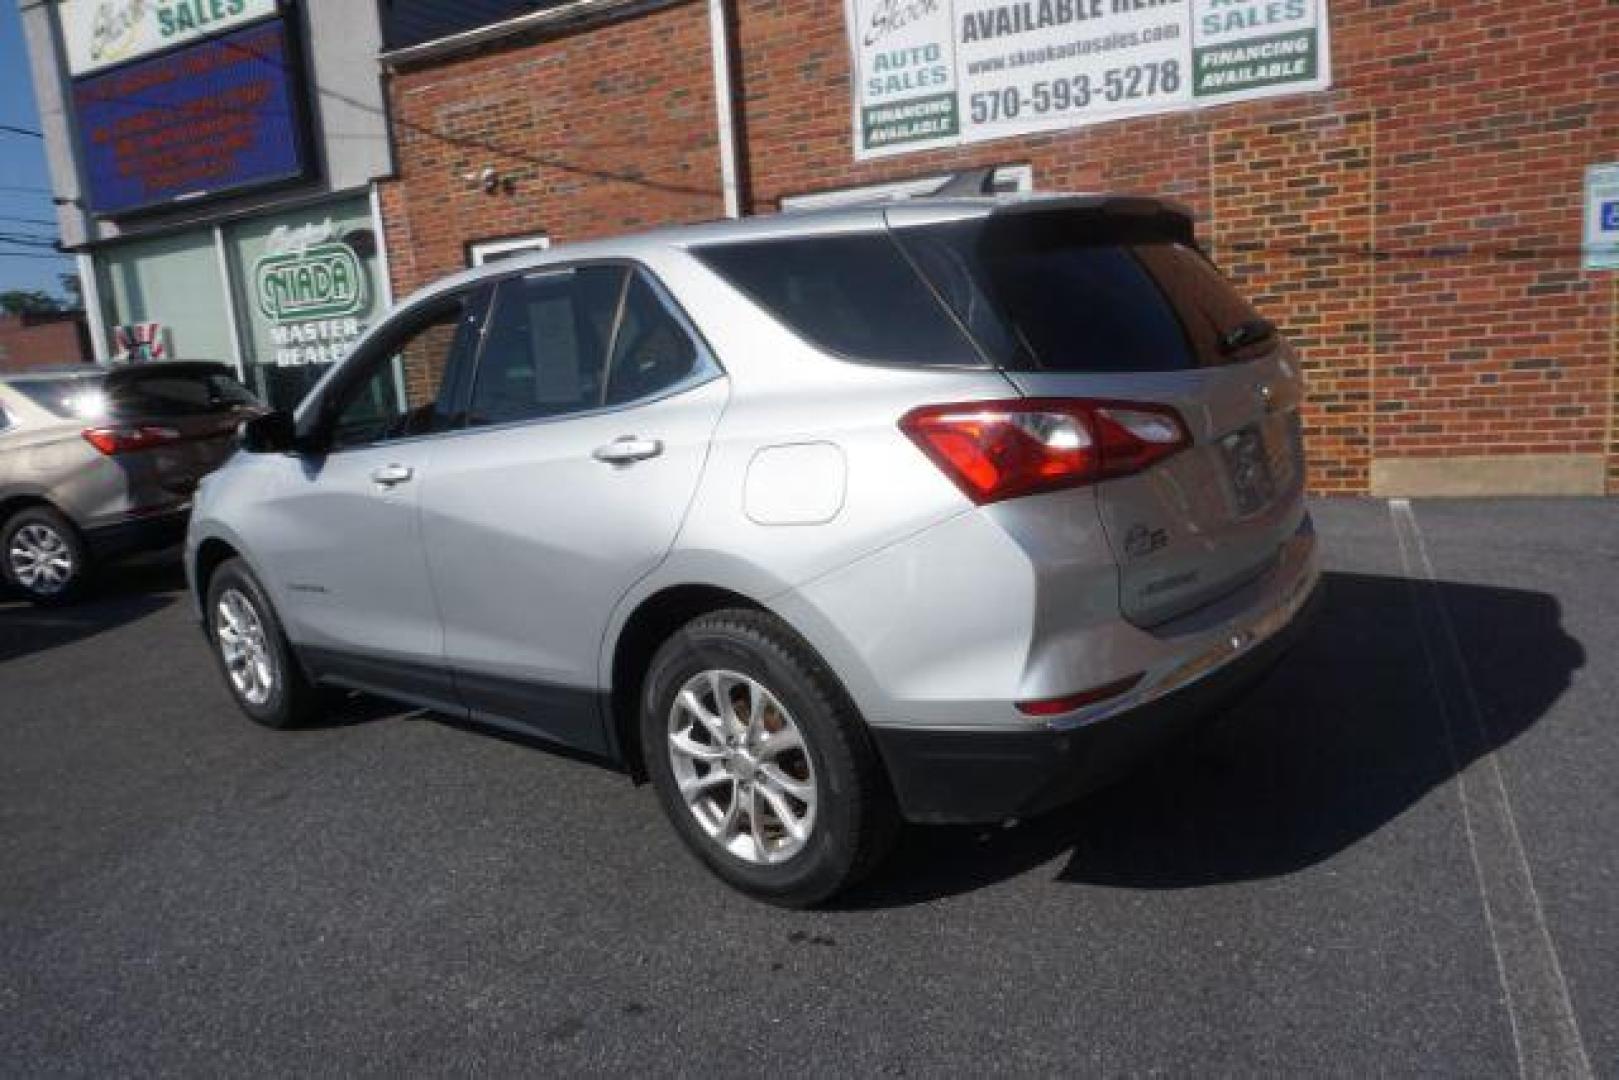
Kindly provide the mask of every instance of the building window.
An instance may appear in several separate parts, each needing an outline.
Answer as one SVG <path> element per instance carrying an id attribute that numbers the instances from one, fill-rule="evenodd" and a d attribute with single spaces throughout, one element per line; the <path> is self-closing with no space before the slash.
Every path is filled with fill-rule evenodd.
<path id="1" fill-rule="evenodd" d="M 546 250 L 550 245 L 549 237 L 542 233 L 523 237 L 473 242 L 468 245 L 468 263 L 472 266 L 479 266 L 529 253 Z"/>

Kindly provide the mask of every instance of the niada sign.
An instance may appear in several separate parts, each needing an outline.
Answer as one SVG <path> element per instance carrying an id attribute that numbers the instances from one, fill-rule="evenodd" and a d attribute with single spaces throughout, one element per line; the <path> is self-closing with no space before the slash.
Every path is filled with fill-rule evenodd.
<path id="1" fill-rule="evenodd" d="M 853 109 L 855 157 L 859 159 L 1087 125 L 1132 117 L 1329 87 L 1330 81 L 1327 0 L 844 0 L 855 78 Z"/>
<path id="2" fill-rule="evenodd" d="M 58 5 L 71 75 L 81 75 L 205 37 L 277 13 L 277 0 L 62 0 Z"/>
<path id="3" fill-rule="evenodd" d="M 310 242 L 304 230 L 277 229 L 266 246 L 266 254 L 257 261 L 254 270 L 255 292 L 260 310 L 272 323 L 352 315 L 367 306 L 365 274 L 355 250 L 339 240 L 330 239 L 330 222 L 305 228 L 324 234 L 319 241 Z M 306 238 L 289 240 L 303 232 Z"/>
<path id="4" fill-rule="evenodd" d="M 279 225 L 264 236 L 262 251 L 251 264 L 250 279 L 256 313 L 262 320 L 264 340 L 262 349 L 255 343 L 255 362 L 281 368 L 329 364 L 340 359 L 360 336 L 372 314 L 372 291 L 368 284 L 370 270 L 363 255 L 349 241 L 360 233 L 342 233 L 329 216 L 321 221 Z"/>

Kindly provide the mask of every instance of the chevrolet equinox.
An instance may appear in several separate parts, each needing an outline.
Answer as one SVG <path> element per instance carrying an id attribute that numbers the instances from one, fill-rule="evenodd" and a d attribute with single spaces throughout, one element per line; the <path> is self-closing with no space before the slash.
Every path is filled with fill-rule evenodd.
<path id="1" fill-rule="evenodd" d="M 531 735 L 615 762 L 652 784 L 679 836 L 723 880 L 774 903 L 810 905 L 853 883 L 880 859 L 899 822 L 993 822 L 1031 815 L 1092 789 L 1217 707 L 1270 667 L 1300 627 L 1320 577 L 1315 537 L 1304 501 L 1296 355 L 1198 249 L 1187 212 L 1161 200 L 1116 196 L 930 199 L 712 223 L 575 246 L 470 270 L 421 291 L 368 333 L 291 414 L 273 413 L 243 425 L 243 450 L 201 486 L 188 534 L 187 573 L 231 694 L 251 719 L 277 728 L 313 719 L 327 687 L 364 691 Z"/>

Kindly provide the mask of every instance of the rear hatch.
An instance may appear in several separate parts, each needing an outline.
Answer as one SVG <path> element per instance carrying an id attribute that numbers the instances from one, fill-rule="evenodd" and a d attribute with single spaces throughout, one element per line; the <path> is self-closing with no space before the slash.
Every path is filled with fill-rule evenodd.
<path id="1" fill-rule="evenodd" d="M 1140 473 L 1111 479 L 1060 497 L 1095 498 L 1120 572 L 1121 612 L 1137 625 L 1153 626 L 1212 602 L 1268 570 L 1301 521 L 1304 473 L 1299 411 L 1303 388 L 1292 351 L 1193 244 L 1189 218 L 1165 203 L 1132 199 L 1046 200 L 941 221 L 919 208 L 890 210 L 890 225 L 917 268 L 1019 391 L 1028 396 L 1134 402 L 1172 407 L 1184 421 L 1192 445 Z"/>
<path id="2" fill-rule="evenodd" d="M 106 420 L 117 426 L 143 428 L 165 433 L 139 449 L 120 451 L 117 456 L 130 472 L 132 480 L 156 486 L 169 495 L 188 496 L 201 478 L 219 466 L 234 451 L 236 430 L 242 421 L 266 411 L 258 399 L 235 379 L 233 371 L 225 365 L 209 362 L 171 362 L 112 369 L 103 384 Z"/>

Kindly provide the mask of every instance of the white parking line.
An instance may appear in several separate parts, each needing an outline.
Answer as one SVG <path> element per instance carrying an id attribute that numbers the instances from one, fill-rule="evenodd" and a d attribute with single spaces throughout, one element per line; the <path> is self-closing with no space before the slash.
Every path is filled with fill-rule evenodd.
<path id="1" fill-rule="evenodd" d="M 1488 728 L 1410 500 L 1393 498 L 1389 503 L 1392 526 L 1411 593 L 1415 619 L 1452 762 L 1466 835 L 1503 991 L 1521 1076 L 1590 1078 L 1593 1073 L 1527 858 L 1503 776 L 1489 739 Z"/>

